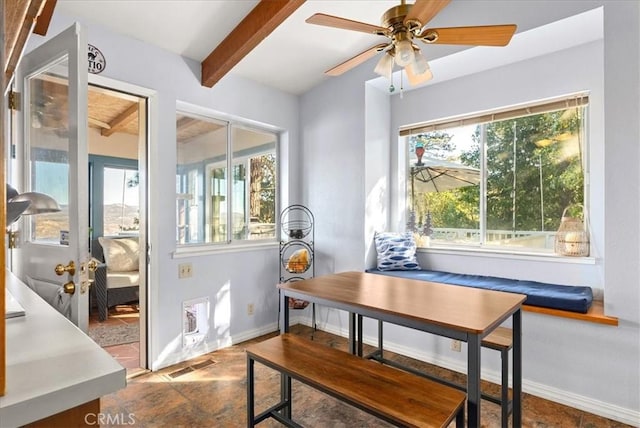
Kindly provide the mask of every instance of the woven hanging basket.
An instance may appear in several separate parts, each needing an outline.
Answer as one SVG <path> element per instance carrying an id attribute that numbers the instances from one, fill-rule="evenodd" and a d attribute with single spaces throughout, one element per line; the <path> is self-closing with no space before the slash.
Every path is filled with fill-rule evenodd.
<path id="1" fill-rule="evenodd" d="M 567 211 L 571 206 L 566 207 L 563 212 L 560 226 L 555 237 L 554 249 L 557 254 L 568 256 L 579 256 L 583 257 L 589 255 L 590 248 L 589 233 L 587 225 L 588 224 L 586 211 L 582 205 L 578 204 L 575 206 L 580 206 L 583 212 L 584 222 L 581 218 L 567 216 Z"/>

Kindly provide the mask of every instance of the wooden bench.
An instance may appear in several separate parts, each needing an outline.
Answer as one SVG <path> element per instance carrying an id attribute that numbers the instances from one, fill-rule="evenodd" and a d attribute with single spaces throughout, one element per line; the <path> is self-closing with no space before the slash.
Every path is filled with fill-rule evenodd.
<path id="1" fill-rule="evenodd" d="M 465 394 L 457 389 L 405 372 L 287 333 L 250 346 L 247 350 L 247 392 L 248 426 L 252 427 L 267 418 L 272 417 L 287 426 L 299 427 L 291 418 L 292 412 L 291 379 L 295 379 L 329 395 L 397 426 L 416 427 L 447 427 L 454 419 L 457 427 L 464 427 Z M 255 360 L 281 373 L 281 402 L 255 416 L 255 392 L 254 365 Z"/>
<path id="2" fill-rule="evenodd" d="M 504 428 L 508 427 L 508 420 L 512 410 L 512 401 L 509 397 L 509 352 L 513 347 L 512 329 L 505 327 L 498 327 L 493 331 L 481 340 L 481 346 L 487 348 L 499 351 L 501 358 L 501 390 L 500 397 L 496 397 L 488 394 L 482 393 L 482 398 L 501 406 L 501 426 Z M 464 386 L 442 379 L 434 375 L 428 374 L 402 365 L 393 361 L 384 358 L 383 351 L 383 323 L 378 320 L 378 349 L 365 357 L 427 378 L 428 378 L 462 390 L 467 390 Z M 358 347 L 357 351 L 358 355 L 363 355 L 362 340 L 362 316 L 358 316 Z"/>

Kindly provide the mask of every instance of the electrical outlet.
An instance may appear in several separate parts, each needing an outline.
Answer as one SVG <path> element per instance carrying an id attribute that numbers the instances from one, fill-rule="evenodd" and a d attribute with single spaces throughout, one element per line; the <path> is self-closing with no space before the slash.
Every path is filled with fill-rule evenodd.
<path id="1" fill-rule="evenodd" d="M 253 303 L 251 303 L 247 305 L 247 314 L 249 315 L 253 315 L 254 313 L 255 308 Z"/>
<path id="2" fill-rule="evenodd" d="M 461 352 L 461 341 L 459 340 L 452 340 L 451 343 L 451 350 L 457 352 Z"/>
<path id="3" fill-rule="evenodd" d="M 190 263 L 183 263 L 178 265 L 178 274 L 179 278 L 188 278 L 192 276 L 192 264 Z"/>

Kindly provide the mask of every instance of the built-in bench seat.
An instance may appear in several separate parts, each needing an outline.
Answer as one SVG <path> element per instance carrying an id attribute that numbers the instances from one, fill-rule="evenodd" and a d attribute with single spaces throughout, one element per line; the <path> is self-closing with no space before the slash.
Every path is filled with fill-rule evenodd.
<path id="1" fill-rule="evenodd" d="M 300 426 L 291 420 L 291 383 L 279 403 L 258 415 L 254 414 L 254 362 L 257 361 L 279 372 L 397 426 L 410 427 L 448 427 L 452 421 L 456 420 L 456 427 L 464 427 L 464 414 L 465 394 L 457 389 L 405 372 L 287 333 L 250 346 L 246 349 L 247 355 L 247 392 L 248 426 L 253 426 L 271 416 L 286 426 Z"/>
<path id="2" fill-rule="evenodd" d="M 505 278 L 467 274 L 461 274 L 428 270 L 411 270 L 381 271 L 377 269 L 368 269 L 367 272 L 411 279 L 493 290 L 517 293 L 527 295 L 525 305 L 542 307 L 581 313 L 587 313 L 593 302 L 593 294 L 591 287 L 581 286 L 572 286 L 544 283 L 533 281 L 509 279 Z"/>

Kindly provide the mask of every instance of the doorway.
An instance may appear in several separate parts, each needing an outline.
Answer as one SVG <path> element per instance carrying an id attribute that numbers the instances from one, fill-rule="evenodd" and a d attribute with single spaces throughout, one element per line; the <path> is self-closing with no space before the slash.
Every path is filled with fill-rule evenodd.
<path id="1" fill-rule="evenodd" d="M 147 250 L 147 240 L 148 220 L 146 214 L 147 153 L 148 137 L 147 125 L 148 99 L 144 96 L 120 89 L 117 82 L 96 84 L 90 77 L 88 92 L 88 119 L 89 127 L 87 135 L 89 164 L 89 250 L 96 265 L 90 297 L 89 335 L 127 369 L 128 377 L 145 371 L 147 365 L 146 342 Z"/>
<path id="2" fill-rule="evenodd" d="M 131 146 L 137 160 L 139 199 L 137 254 L 140 261 L 137 294 L 138 302 L 139 352 L 137 363 L 138 369 L 148 367 L 147 347 L 148 327 L 147 305 L 148 263 L 148 160 L 149 140 L 148 117 L 157 118 L 157 95 L 155 91 L 89 73 L 80 59 L 83 55 L 77 48 L 86 44 L 86 34 L 82 26 L 76 23 L 24 56 L 16 73 L 12 94 L 16 101 L 10 115 L 10 143 L 5 154 L 8 182 L 18 191 L 44 193 L 56 202 L 29 213 L 24 212 L 10 227 L 14 241 L 6 262 L 20 279 L 83 331 L 88 332 L 89 296 L 93 288 L 88 274 L 94 266 L 90 262 L 89 218 L 90 214 L 88 158 L 89 134 L 101 140 L 111 150 L 117 145 L 106 143 L 126 134 L 127 127 L 136 125 Z M 117 103 L 127 103 L 126 108 L 116 112 Z M 116 152 L 118 158 L 127 157 Z"/>

